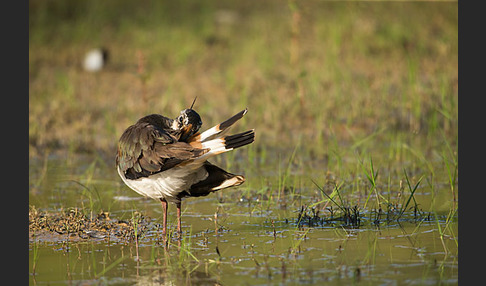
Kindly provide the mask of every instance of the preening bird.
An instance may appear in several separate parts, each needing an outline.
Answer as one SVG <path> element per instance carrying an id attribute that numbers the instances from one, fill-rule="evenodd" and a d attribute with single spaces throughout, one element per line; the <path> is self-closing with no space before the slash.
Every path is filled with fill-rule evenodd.
<path id="1" fill-rule="evenodd" d="M 199 132 L 202 122 L 198 113 L 191 108 L 182 110 L 179 116 L 175 119 L 168 118 L 158 114 L 153 114 L 140 118 L 135 124 L 128 127 L 120 137 L 116 157 L 116 166 L 119 174 L 125 184 L 133 190 L 141 195 L 161 201 L 163 212 L 163 235 L 167 233 L 167 212 L 168 202 L 176 204 L 177 210 L 177 231 L 181 234 L 181 203 L 183 198 L 205 196 L 213 192 L 230 187 L 241 185 L 245 180 L 244 176 L 230 173 L 212 164 L 207 160 L 215 156 L 252 143 L 255 137 L 254 129 L 232 135 L 226 135 L 231 126 L 248 112 L 246 108 L 225 121 L 201 133 Z"/>

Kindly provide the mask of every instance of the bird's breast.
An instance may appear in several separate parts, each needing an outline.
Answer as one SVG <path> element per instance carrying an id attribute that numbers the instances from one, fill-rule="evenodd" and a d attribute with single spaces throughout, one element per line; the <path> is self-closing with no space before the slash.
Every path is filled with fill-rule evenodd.
<path id="1" fill-rule="evenodd" d="M 122 171 L 118 167 L 118 173 L 126 185 L 139 194 L 148 197 L 155 199 L 165 198 L 168 202 L 180 202 L 179 194 L 189 189 L 194 184 L 207 178 L 208 174 L 205 168 L 201 164 L 187 165 L 183 167 L 174 167 L 168 170 L 154 174 L 148 177 L 142 177 L 134 180 L 126 178 Z"/>

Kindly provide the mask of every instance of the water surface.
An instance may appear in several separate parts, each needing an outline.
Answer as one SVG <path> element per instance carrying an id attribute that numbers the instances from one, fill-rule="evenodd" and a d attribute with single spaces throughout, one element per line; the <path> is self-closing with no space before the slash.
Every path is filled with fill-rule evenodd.
<path id="1" fill-rule="evenodd" d="M 324 209 L 323 197 L 312 183 L 304 183 L 315 168 L 307 170 L 302 174 L 288 175 L 286 187 L 279 192 L 277 188 L 284 178 L 281 171 L 268 172 L 259 178 L 251 168 L 246 174 L 249 180 L 240 188 L 229 189 L 201 198 L 190 198 L 183 201 L 183 235 L 181 240 L 172 237 L 165 248 L 161 234 L 161 208 L 159 202 L 141 197 L 123 185 L 106 158 L 89 156 L 70 158 L 55 157 L 45 160 L 31 160 L 29 203 L 39 209 L 53 212 L 73 208 L 83 209 L 88 216 L 101 210 L 109 213 L 110 220 L 131 220 L 136 213 L 141 213 L 148 221 L 147 229 L 136 242 L 104 238 L 74 239 L 68 236 L 41 237 L 30 234 L 29 253 L 30 285 L 73 284 L 114 285 L 151 285 L 180 284 L 213 285 L 321 284 L 327 282 L 338 285 L 358 283 L 390 285 L 413 284 L 457 284 L 458 274 L 457 217 L 448 218 L 453 198 L 446 184 L 434 186 L 421 185 L 414 197 L 418 205 L 419 215 L 409 211 L 397 220 L 386 220 L 384 215 L 376 222 L 376 209 L 362 207 L 367 192 L 352 192 L 353 187 L 343 188 L 342 192 L 350 206 L 360 204 L 360 226 L 331 220 L 330 203 Z M 175 206 L 170 205 L 168 222 L 171 234 L 176 227 Z M 380 190 L 384 197 L 396 202 L 399 188 L 390 187 L 390 191 Z M 311 221 L 317 209 L 319 219 Z M 408 196 L 405 188 L 400 195 Z M 299 221 L 299 214 L 307 216 Z"/>

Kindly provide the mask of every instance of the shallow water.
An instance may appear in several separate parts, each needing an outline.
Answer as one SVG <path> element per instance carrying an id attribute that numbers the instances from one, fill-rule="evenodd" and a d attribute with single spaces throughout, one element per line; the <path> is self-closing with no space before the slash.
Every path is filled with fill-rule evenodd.
<path id="1" fill-rule="evenodd" d="M 100 209 L 108 212 L 111 219 L 130 220 L 135 211 L 141 212 L 150 222 L 150 227 L 136 243 L 104 238 L 91 238 L 79 241 L 66 236 L 56 236 L 56 240 L 30 234 L 29 253 L 30 285 L 82 284 L 87 285 L 179 285 L 184 284 L 209 285 L 252 285 L 297 284 L 316 285 L 325 282 L 336 285 L 345 285 L 357 283 L 388 285 L 417 284 L 458 284 L 458 235 L 457 216 L 447 223 L 448 211 L 451 207 L 452 195 L 445 185 L 438 184 L 433 191 L 425 184 L 421 185 L 414 197 L 423 215 L 415 218 L 410 211 L 398 221 L 381 219 L 379 223 L 372 223 L 377 214 L 368 209 L 362 209 L 361 225 L 357 227 L 333 221 L 311 224 L 298 220 L 299 210 L 306 205 L 310 216 L 311 205 L 323 199 L 311 184 L 301 184 L 300 179 L 305 182 L 306 176 L 297 174 L 288 182 L 290 190 L 280 192 L 255 189 L 255 186 L 272 186 L 275 173 L 259 177 L 255 176 L 256 171 L 247 171 L 248 182 L 240 188 L 229 189 L 206 197 L 185 199 L 182 205 L 183 240 L 171 238 L 168 246 L 164 248 L 160 233 L 161 207 L 157 201 L 143 198 L 124 186 L 107 159 L 89 157 L 56 157 L 45 160 L 31 160 L 29 203 L 39 209 L 54 211 L 74 207 L 96 211 Z M 175 207 L 169 205 L 169 233 L 176 228 Z M 319 218 L 330 219 L 330 212 L 317 203 L 313 209 L 320 209 Z M 365 197 L 351 194 L 345 197 L 353 204 L 358 200 L 362 207 Z M 388 193 L 382 189 L 383 196 L 395 201 L 397 194 L 393 189 Z"/>

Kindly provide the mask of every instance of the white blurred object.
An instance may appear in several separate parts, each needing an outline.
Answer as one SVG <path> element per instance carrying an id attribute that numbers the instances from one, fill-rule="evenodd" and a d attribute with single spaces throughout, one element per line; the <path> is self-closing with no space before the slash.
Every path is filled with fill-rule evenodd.
<path id="1" fill-rule="evenodd" d="M 85 56 L 83 64 L 83 68 L 87 71 L 92 72 L 96 72 L 101 70 L 106 63 L 108 57 L 108 53 L 107 50 L 102 48 L 103 49 L 94 49 L 88 52 Z"/>

